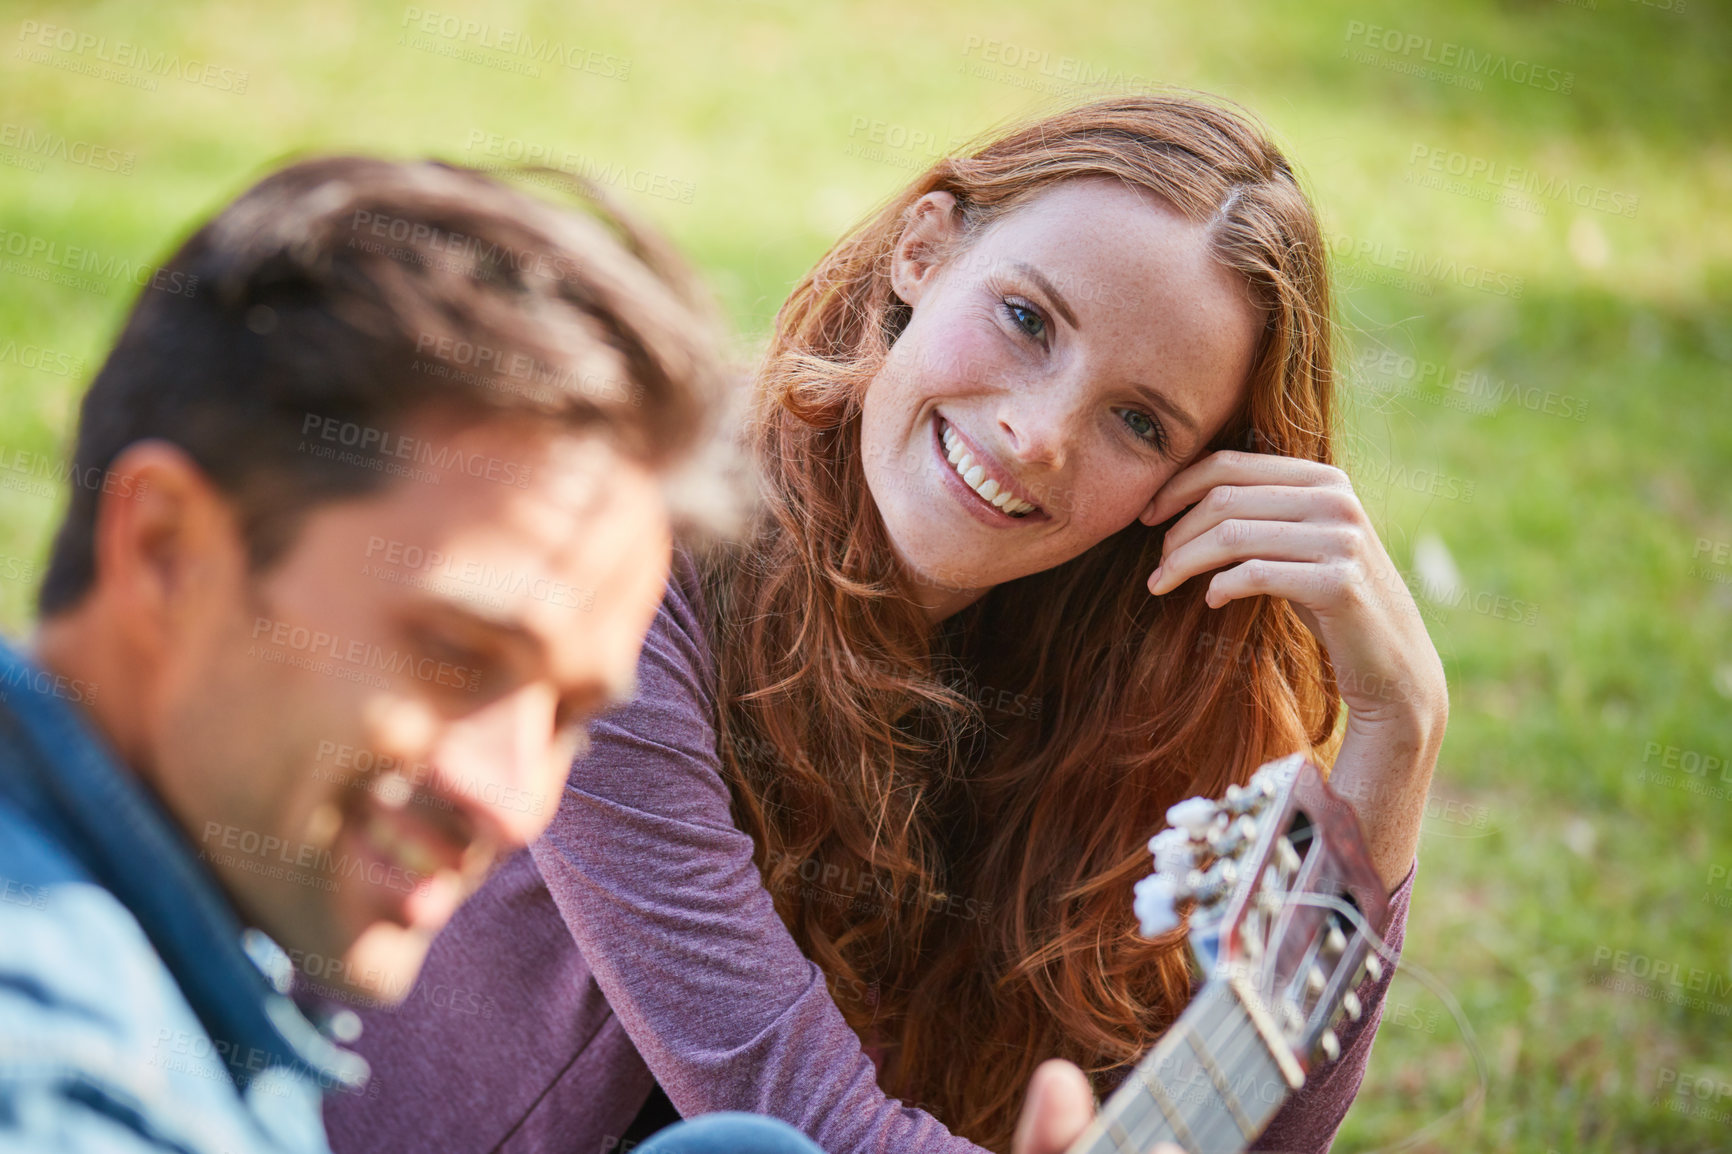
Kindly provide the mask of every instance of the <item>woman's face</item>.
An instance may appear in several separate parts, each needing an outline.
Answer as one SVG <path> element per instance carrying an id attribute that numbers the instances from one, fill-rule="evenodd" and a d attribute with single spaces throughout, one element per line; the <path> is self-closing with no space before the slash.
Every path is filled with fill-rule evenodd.
<path id="1" fill-rule="evenodd" d="M 930 617 L 941 618 L 968 605 L 992 586 L 1067 562 L 1150 511 L 1155 494 L 1182 466 L 1199 456 L 1246 399 L 1249 372 L 1262 319 L 1242 279 L 1211 255 L 1203 226 L 1189 222 L 1158 198 L 1102 178 L 1064 182 L 1008 214 L 959 249 L 960 223 L 947 192 L 923 197 L 892 258 L 892 284 L 913 315 L 864 397 L 862 437 L 864 475 L 900 559 L 915 579 Z"/>

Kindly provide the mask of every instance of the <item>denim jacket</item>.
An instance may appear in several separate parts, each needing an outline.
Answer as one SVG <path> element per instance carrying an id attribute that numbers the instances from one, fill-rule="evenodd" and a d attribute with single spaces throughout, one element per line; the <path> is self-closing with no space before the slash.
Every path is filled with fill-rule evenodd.
<path id="1" fill-rule="evenodd" d="M 284 952 L 260 931 L 245 927 L 187 839 L 137 777 L 123 766 L 76 705 L 99 688 L 46 673 L 0 642 L 0 1154 L 19 1152 L 321 1152 L 329 1151 L 319 1111 L 324 1089 L 361 1087 L 368 1076 L 365 1062 L 327 1039 L 288 997 L 292 972 Z"/>

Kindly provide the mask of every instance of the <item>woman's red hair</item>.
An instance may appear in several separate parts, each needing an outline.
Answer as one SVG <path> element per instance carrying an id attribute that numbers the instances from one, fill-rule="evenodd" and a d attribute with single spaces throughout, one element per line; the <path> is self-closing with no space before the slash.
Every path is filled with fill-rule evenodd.
<path id="1" fill-rule="evenodd" d="M 1028 123 L 932 168 L 828 252 L 783 305 L 761 375 L 752 437 L 767 497 L 747 540 L 705 564 L 718 664 L 720 747 L 739 822 L 754 838 L 776 907 L 856 1030 L 886 1050 L 880 1084 L 981 1145 L 1007 1150 L 1024 1088 L 1038 1062 L 1059 1055 L 1081 1064 L 1103 1089 L 1175 1019 L 1191 993 L 1179 932 L 1152 943 L 1135 933 L 1130 887 L 1150 866 L 1145 844 L 1176 800 L 1221 792 L 1273 757 L 1329 742 L 1341 705 L 1325 656 L 1286 601 L 1259 596 L 1209 610 L 1202 577 L 1157 600 L 1144 584 L 1159 560 L 1163 532 L 1134 523 L 1069 563 L 997 588 L 938 627 L 927 623 L 897 565 L 859 460 L 861 398 L 909 314 L 889 285 L 889 259 L 916 200 L 937 189 L 956 197 L 967 238 L 1056 184 L 1105 176 L 1153 193 L 1207 228 L 1220 261 L 1242 274 L 1266 316 L 1245 405 L 1214 443 L 1330 463 L 1332 356 L 1326 255 L 1313 211 L 1282 154 L 1243 114 L 1186 94 L 1104 99 Z"/>

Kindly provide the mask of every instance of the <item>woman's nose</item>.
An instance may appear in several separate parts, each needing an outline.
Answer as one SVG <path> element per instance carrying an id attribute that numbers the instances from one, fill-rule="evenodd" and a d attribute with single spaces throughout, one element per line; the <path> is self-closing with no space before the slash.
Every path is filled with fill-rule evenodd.
<path id="1" fill-rule="evenodd" d="M 1057 471 L 1063 470 L 1074 433 L 1075 408 L 1060 397 L 1037 395 L 1045 389 L 1005 398 L 998 411 L 998 423 L 1007 448 L 1016 457 L 1016 463 Z"/>

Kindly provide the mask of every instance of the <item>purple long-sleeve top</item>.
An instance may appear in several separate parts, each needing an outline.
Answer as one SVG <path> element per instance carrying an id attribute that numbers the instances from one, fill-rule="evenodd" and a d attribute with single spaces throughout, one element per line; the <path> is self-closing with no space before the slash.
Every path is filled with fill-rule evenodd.
<path id="1" fill-rule="evenodd" d="M 683 1117 L 724 1109 L 765 1113 L 788 1121 L 833 1154 L 985 1154 L 926 1113 L 888 1097 L 878 1086 L 873 1062 L 833 1002 L 821 970 L 804 956 L 776 913 L 753 862 L 753 841 L 734 824 L 718 758 L 711 655 L 689 570 L 681 566 L 645 644 L 635 700 L 594 726 L 589 752 L 576 763 L 550 829 L 531 849 L 506 861 L 436 939 L 416 987 L 396 1010 L 366 1012 L 358 1049 L 373 1065 L 375 1085 L 364 1095 L 333 1095 L 325 1113 L 337 1154 L 510 1151 L 613 1152 L 657 1081 Z M 1326 1151 L 1362 1079 L 1392 968 L 1359 990 L 1367 1013 L 1344 1033 L 1342 1058 L 1322 1068 L 1281 1108 L 1256 1150 Z M 1388 941 L 1400 949 L 1414 874 L 1394 891 Z"/>

